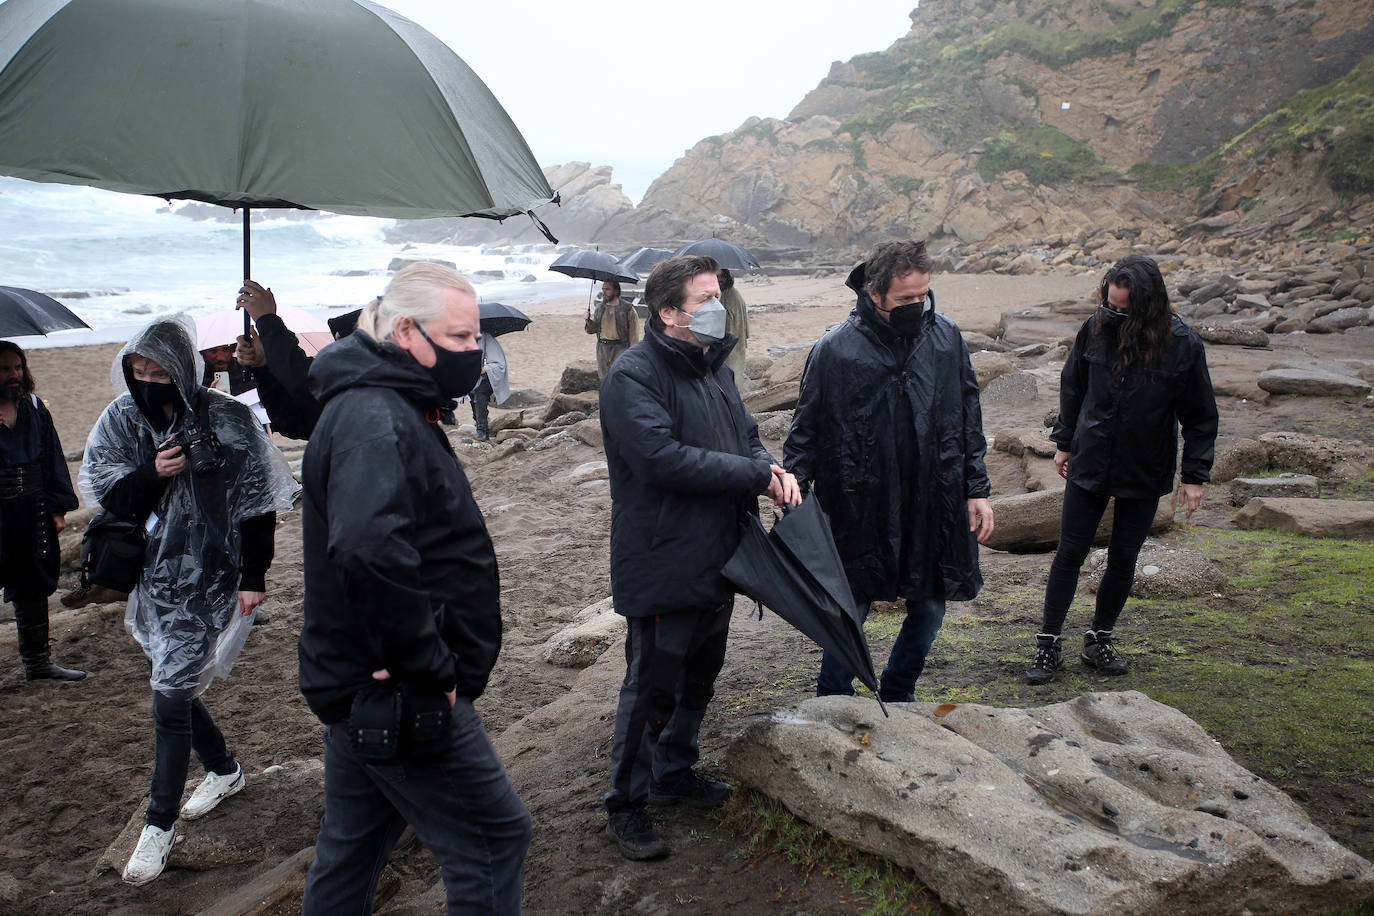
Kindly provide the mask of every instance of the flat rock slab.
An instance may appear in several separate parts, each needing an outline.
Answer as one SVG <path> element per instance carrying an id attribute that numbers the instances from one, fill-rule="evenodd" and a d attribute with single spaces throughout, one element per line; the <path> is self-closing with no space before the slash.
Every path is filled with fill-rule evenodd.
<path id="1" fill-rule="evenodd" d="M 1272 394 L 1331 397 L 1367 395 L 1371 389 L 1370 384 L 1359 378 L 1315 369 L 1270 369 L 1260 373 L 1256 382 L 1260 388 Z"/>
<path id="2" fill-rule="evenodd" d="M 1283 473 L 1273 477 L 1257 478 L 1249 478 L 1239 477 L 1231 480 L 1229 489 L 1231 505 L 1243 506 L 1256 497 L 1279 497 L 1320 498 L 1320 482 L 1315 476 L 1290 473 Z"/>
<path id="3" fill-rule="evenodd" d="M 983 916 L 1058 914 L 1188 914 L 1313 912 L 1374 899 L 1374 866 L 1333 841 L 1286 795 L 1237 764 L 1200 727 L 1178 711 L 1134 692 L 1093 694 L 1039 709 L 1009 709 L 978 705 L 889 704 L 890 719 L 869 699 L 838 696 L 812 699 L 753 721 L 728 749 L 732 774 L 838 839 L 912 869 L 948 906 Z"/>
<path id="4" fill-rule="evenodd" d="M 1016 553 L 1044 552 L 1054 549 L 1059 539 L 1063 502 L 1063 486 L 1056 476 L 1057 488 L 993 498 L 991 502 L 996 519 L 994 531 L 987 543 L 988 548 Z M 1166 530 L 1172 525 L 1174 503 L 1172 497 L 1165 497 L 1160 500 L 1150 531 L 1156 533 Z M 1114 517 L 1115 501 L 1111 501 L 1094 537 L 1095 544 L 1105 544 L 1110 535 Z"/>
<path id="5" fill-rule="evenodd" d="M 1258 497 L 1248 501 L 1236 516 L 1234 522 L 1237 527 L 1250 530 L 1272 528 L 1316 537 L 1374 539 L 1374 501 L 1360 500 L 1319 499 L 1288 497 Z"/>
<path id="6" fill-rule="evenodd" d="M 1193 550 L 1166 546 L 1154 541 L 1145 541 L 1137 560 L 1131 594 L 1136 597 L 1176 599 L 1214 593 L 1222 590 L 1226 582 L 1225 576 L 1203 553 Z M 1086 590 L 1095 593 L 1099 588 L 1106 569 L 1108 554 L 1107 549 L 1098 549 L 1091 554 L 1087 562 L 1088 570 L 1082 581 Z"/>

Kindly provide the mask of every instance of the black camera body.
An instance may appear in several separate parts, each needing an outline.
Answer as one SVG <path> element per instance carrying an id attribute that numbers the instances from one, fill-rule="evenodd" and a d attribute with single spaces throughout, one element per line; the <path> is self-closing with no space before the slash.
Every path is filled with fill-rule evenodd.
<path id="1" fill-rule="evenodd" d="M 162 450 L 167 450 L 179 446 L 193 473 L 197 475 L 207 475 L 219 471 L 223 466 L 222 447 L 218 438 L 208 426 L 202 427 L 197 424 L 190 423 L 163 444 Z"/>

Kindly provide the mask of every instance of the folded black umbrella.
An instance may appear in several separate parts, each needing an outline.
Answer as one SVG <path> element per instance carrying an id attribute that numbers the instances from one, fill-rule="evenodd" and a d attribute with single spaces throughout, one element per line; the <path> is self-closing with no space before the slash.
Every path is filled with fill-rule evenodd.
<path id="1" fill-rule="evenodd" d="M 524 330 L 531 322 L 530 318 L 517 308 L 497 302 L 483 302 L 479 305 L 481 333 L 493 337 L 512 332 Z"/>
<path id="2" fill-rule="evenodd" d="M 43 293 L 21 288 L 0 286 L 0 337 L 43 335 L 53 331 L 70 329 L 89 328 L 87 324 L 55 299 Z"/>
<path id="3" fill-rule="evenodd" d="M 831 654 L 877 695 L 878 681 L 863 630 L 863 616 L 854 602 L 831 531 L 828 519 L 814 496 L 776 521 L 771 532 L 765 532 L 759 520 L 751 514 L 743 529 L 740 545 L 722 572 L 743 594 L 768 607 Z"/>

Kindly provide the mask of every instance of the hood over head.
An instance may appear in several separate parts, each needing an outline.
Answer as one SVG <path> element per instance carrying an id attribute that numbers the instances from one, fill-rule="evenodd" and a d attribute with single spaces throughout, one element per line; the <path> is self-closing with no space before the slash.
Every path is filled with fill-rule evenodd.
<path id="1" fill-rule="evenodd" d="M 203 359 L 196 349 L 195 323 L 185 313 L 154 319 L 134 336 L 120 351 L 111 369 L 111 382 L 116 391 L 128 390 L 145 417 L 152 421 L 158 420 L 143 401 L 133 381 L 131 365 L 132 357 L 141 356 L 154 360 L 166 370 L 185 405 L 195 405 L 198 401 L 204 367 Z"/>
<path id="2" fill-rule="evenodd" d="M 320 351 L 312 364 L 309 375 L 311 392 L 323 403 L 343 391 L 357 387 L 392 388 L 423 407 L 452 407 L 453 400 L 442 395 L 429 371 L 404 350 L 391 341 L 379 342 L 366 333 L 358 331 Z"/>

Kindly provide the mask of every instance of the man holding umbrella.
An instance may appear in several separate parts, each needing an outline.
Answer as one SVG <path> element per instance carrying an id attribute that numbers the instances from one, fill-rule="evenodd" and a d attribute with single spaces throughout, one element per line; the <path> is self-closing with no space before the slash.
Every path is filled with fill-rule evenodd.
<path id="1" fill-rule="evenodd" d="M 909 702 L 949 602 L 975 598 L 982 585 L 977 549 L 994 531 L 978 385 L 959 327 L 935 311 L 930 279 L 932 264 L 923 242 L 903 241 L 880 245 L 850 275 L 848 282 L 859 298 L 846 322 L 831 329 L 817 343 L 809 356 L 784 458 L 828 515 L 854 599 L 865 615 L 871 601 L 905 599 L 906 617 L 878 686 L 881 701 Z M 854 694 L 852 673 L 826 651 L 817 682 L 817 695 Z"/>
<path id="2" fill-rule="evenodd" d="M 585 321 L 585 333 L 597 335 L 596 357 L 599 377 L 603 381 L 615 361 L 640 338 L 639 326 L 632 304 L 623 297 L 619 281 L 607 280 L 602 283 L 602 293 L 593 309 L 589 308 Z"/>
<path id="3" fill-rule="evenodd" d="M 601 387 L 601 421 L 612 495 L 611 582 L 616 612 L 627 617 L 626 672 L 617 707 L 611 763 L 611 789 L 604 797 L 611 831 L 625 857 L 636 860 L 660 858 L 668 852 L 645 808 L 647 804 L 717 807 L 731 794 L 729 785 L 697 774 L 698 734 L 723 663 L 734 589 L 721 573 L 740 541 L 741 521 L 757 509 L 757 496 L 764 493 L 780 505 L 801 502 L 795 478 L 776 464 L 759 442 L 757 426 L 740 399 L 732 374 L 722 366 L 736 339 L 726 334 L 715 260 L 695 256 L 666 259 L 652 270 L 644 292 L 650 309 L 647 335 L 612 366 Z"/>

